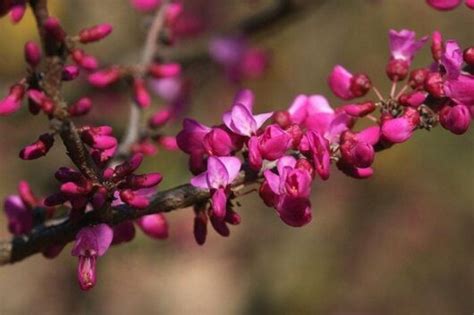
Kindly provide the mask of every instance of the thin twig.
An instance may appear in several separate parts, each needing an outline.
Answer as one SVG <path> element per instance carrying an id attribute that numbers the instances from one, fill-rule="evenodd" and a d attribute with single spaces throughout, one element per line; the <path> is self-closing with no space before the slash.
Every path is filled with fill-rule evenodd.
<path id="1" fill-rule="evenodd" d="M 149 31 L 147 34 L 140 63 L 141 72 L 139 75 L 143 77 L 145 74 L 147 67 L 152 63 L 158 47 L 157 40 L 164 25 L 166 9 L 168 5 L 169 1 L 165 1 L 157 11 Z M 131 146 L 139 139 L 142 115 L 142 111 L 136 103 L 131 101 L 130 108 L 129 119 L 125 134 L 122 141 L 119 146 L 118 153 L 118 161 L 129 155 Z"/>

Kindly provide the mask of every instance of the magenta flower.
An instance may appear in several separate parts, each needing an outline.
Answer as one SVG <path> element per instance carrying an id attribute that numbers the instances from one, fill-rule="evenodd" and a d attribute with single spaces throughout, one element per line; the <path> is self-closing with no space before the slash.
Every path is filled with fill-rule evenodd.
<path id="1" fill-rule="evenodd" d="M 153 238 L 158 239 L 166 239 L 168 236 L 168 225 L 165 217 L 162 214 L 158 213 L 157 214 L 153 214 L 141 217 L 137 220 L 137 224 L 142 230 L 145 234 Z"/>
<path id="2" fill-rule="evenodd" d="M 296 168 L 297 161 L 292 156 L 285 156 L 278 160 L 277 167 L 278 175 L 270 170 L 265 170 L 264 175 L 270 191 L 268 193 L 273 194 L 268 201 L 272 203 L 281 219 L 290 226 L 299 227 L 304 225 L 310 222 L 312 218 L 311 209 L 311 205 L 309 199 L 311 187 L 311 176 L 307 170 Z"/>
<path id="3" fill-rule="evenodd" d="M 300 145 L 300 150 L 311 158 L 313 162 L 313 166 L 316 171 L 323 180 L 328 180 L 330 173 L 330 142 L 317 131 L 313 130 L 309 130 L 304 136 Z"/>
<path id="4" fill-rule="evenodd" d="M 262 163 L 264 159 L 266 160 L 273 161 L 282 157 L 288 149 L 291 143 L 292 137 L 284 130 L 276 124 L 268 125 L 260 136 L 253 136 L 248 140 L 249 158 L 250 165 L 253 169 L 258 170 L 262 167 Z"/>
<path id="5" fill-rule="evenodd" d="M 453 40 L 449 40 L 445 42 L 445 50 L 441 57 L 440 62 L 444 67 L 446 71 L 446 77 L 449 79 L 455 79 L 461 74 L 461 70 L 463 62 L 463 52 L 461 48 L 457 42 Z"/>
<path id="6" fill-rule="evenodd" d="M 407 108 L 405 112 L 402 116 L 396 118 L 384 120 L 381 127 L 381 131 L 384 139 L 392 143 L 401 143 L 407 141 L 412 135 L 420 120 L 420 116 L 416 109 L 411 108 Z"/>
<path id="7" fill-rule="evenodd" d="M 313 130 L 324 136 L 330 143 L 338 143 L 341 133 L 348 129 L 348 125 L 350 122 L 350 117 L 343 112 L 337 113 L 334 110 L 329 104 L 326 98 L 320 95 L 314 95 L 310 96 L 300 95 L 294 101 L 288 110 L 290 114 L 292 122 L 297 124 L 301 124 L 309 130 Z"/>
<path id="8" fill-rule="evenodd" d="M 343 134 L 340 147 L 341 153 L 341 157 L 344 161 L 347 164 L 357 168 L 368 168 L 373 163 L 375 156 L 375 151 L 373 146 L 379 141 L 381 133 L 379 126 L 374 126 L 365 129 L 361 132 L 355 133 L 347 131 Z"/>
<path id="9" fill-rule="evenodd" d="M 348 100 L 358 97 L 364 96 L 370 89 L 372 85 L 370 79 L 366 75 L 362 74 L 353 74 L 340 65 L 336 65 L 333 69 L 331 73 L 328 78 L 328 83 L 330 87 L 332 92 L 341 99 Z"/>
<path id="10" fill-rule="evenodd" d="M 231 111 L 227 112 L 223 115 L 223 120 L 225 124 L 230 130 L 236 134 L 249 137 L 256 134 L 258 129 L 274 114 L 272 112 L 256 115 L 252 114 L 254 99 L 253 93 L 249 90 L 243 90 L 237 94 L 231 109 Z"/>
<path id="11" fill-rule="evenodd" d="M 213 213 L 217 218 L 224 219 L 226 212 L 227 195 L 226 190 L 229 186 L 237 177 L 240 171 L 241 163 L 239 159 L 235 157 L 214 157 L 212 156 L 208 158 L 207 167 L 207 171 L 191 179 L 191 184 L 196 187 L 210 190 L 212 203 Z"/>
<path id="12" fill-rule="evenodd" d="M 79 261 L 77 273 L 79 285 L 82 290 L 88 290 L 95 286 L 96 280 L 96 263 L 98 257 L 103 256 L 112 243 L 113 235 L 113 230 L 107 224 L 100 224 L 83 228 L 76 234 L 76 241 L 72 250 L 71 255 L 79 257 Z"/>
<path id="13" fill-rule="evenodd" d="M 25 92 L 25 88 L 23 85 L 19 84 L 15 84 L 10 88 L 10 92 L 9 93 L 4 99 L 0 100 L 0 116 L 7 116 L 19 110 L 21 106 L 21 102 Z"/>
<path id="14" fill-rule="evenodd" d="M 424 36 L 419 40 L 416 39 L 416 32 L 404 29 L 398 32 L 394 30 L 389 30 L 389 42 L 391 57 L 392 59 L 406 61 L 410 65 L 416 53 L 421 49 L 428 39 L 428 36 Z"/>

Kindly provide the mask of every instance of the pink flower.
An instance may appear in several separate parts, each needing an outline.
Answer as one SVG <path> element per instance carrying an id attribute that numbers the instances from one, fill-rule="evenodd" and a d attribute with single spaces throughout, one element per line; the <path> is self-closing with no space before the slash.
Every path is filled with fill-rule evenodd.
<path id="1" fill-rule="evenodd" d="M 278 175 L 269 169 L 264 172 L 265 179 L 270 189 L 270 199 L 266 201 L 274 206 L 281 219 L 290 226 L 299 227 L 304 225 L 310 222 L 312 217 L 311 212 L 311 206 L 309 200 L 311 185 L 311 176 L 306 170 L 302 169 L 296 168 L 297 161 L 292 156 L 285 156 L 278 160 L 277 167 Z"/>
<path id="2" fill-rule="evenodd" d="M 77 273 L 79 285 L 82 290 L 88 290 L 95 286 L 96 280 L 96 262 L 98 257 L 103 256 L 112 243 L 113 235 L 113 231 L 107 224 L 100 224 L 83 228 L 76 234 L 76 241 L 72 250 L 71 255 L 79 257 L 79 261 Z"/>
<path id="3" fill-rule="evenodd" d="M 333 69 L 331 73 L 328 78 L 328 83 L 333 93 L 340 98 L 345 100 L 349 100 L 358 97 L 364 96 L 370 90 L 371 86 L 371 82 L 369 78 L 364 74 L 356 74 L 354 75 L 347 70 L 341 65 L 336 65 Z"/>
<path id="4" fill-rule="evenodd" d="M 46 133 L 41 135 L 38 140 L 22 149 L 19 155 L 21 159 L 26 160 L 31 160 L 39 158 L 46 155 L 54 144 L 54 136 L 50 134 Z"/>
<path id="5" fill-rule="evenodd" d="M 307 129 L 316 131 L 323 136 L 331 143 L 339 143 L 339 138 L 341 133 L 348 129 L 348 126 L 350 122 L 350 117 L 343 112 L 336 113 L 334 110 L 329 104 L 326 98 L 320 95 L 314 95 L 310 96 L 300 95 L 294 101 L 287 112 L 289 112 L 293 123 L 304 125 Z"/>
<path id="6" fill-rule="evenodd" d="M 273 161 L 281 158 L 285 154 L 289 147 L 292 139 L 290 135 L 278 125 L 273 124 L 268 126 L 267 126 L 262 134 L 258 136 L 252 136 L 248 142 L 249 154 L 249 162 L 253 169 L 257 170 L 261 168 L 263 159 Z"/>
<path id="7" fill-rule="evenodd" d="M 456 79 L 460 75 L 463 62 L 463 52 L 461 48 L 457 42 L 453 40 L 448 40 L 445 44 L 445 48 L 444 52 L 441 57 L 440 62 L 444 67 L 446 71 L 446 77 L 449 79 Z"/>
<path id="8" fill-rule="evenodd" d="M 421 49 L 428 39 L 428 36 L 423 36 L 420 40 L 416 40 L 416 35 L 414 31 L 404 29 L 398 32 L 394 30 L 389 30 L 389 42 L 391 57 L 393 59 L 406 61 L 409 65 L 414 58 L 415 54 Z"/>
<path id="9" fill-rule="evenodd" d="M 191 179 L 191 184 L 196 187 L 211 190 L 211 195 L 213 214 L 220 219 L 224 219 L 226 212 L 226 207 L 227 199 L 226 190 L 231 183 L 236 179 L 240 171 L 241 163 L 239 159 L 235 157 L 219 157 L 209 156 L 207 163 L 207 171 Z"/>
<path id="10" fill-rule="evenodd" d="M 314 168 L 321 178 L 321 179 L 326 180 L 329 178 L 330 172 L 330 142 L 325 138 L 318 132 L 314 130 L 309 130 L 305 135 L 300 145 L 301 151 L 307 155 L 311 158 L 313 162 Z"/>
<path id="11" fill-rule="evenodd" d="M 411 108 L 407 108 L 404 114 L 398 118 L 388 119 L 384 120 L 382 124 L 381 131 L 384 139 L 392 143 L 401 143 L 406 141 L 412 136 L 413 132 L 418 125 L 420 118 L 420 116 L 416 109 Z"/>
<path id="12" fill-rule="evenodd" d="M 231 109 L 231 111 L 227 112 L 223 115 L 223 120 L 225 124 L 230 130 L 236 134 L 249 137 L 257 133 L 257 131 L 273 114 L 273 112 L 256 115 L 253 115 L 252 111 L 254 100 L 253 93 L 249 90 L 243 90 L 237 94 Z"/>

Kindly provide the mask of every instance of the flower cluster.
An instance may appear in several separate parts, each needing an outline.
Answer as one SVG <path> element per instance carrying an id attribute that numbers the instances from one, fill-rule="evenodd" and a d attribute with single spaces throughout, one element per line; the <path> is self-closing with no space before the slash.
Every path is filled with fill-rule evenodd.
<path id="1" fill-rule="evenodd" d="M 54 175 L 60 187 L 45 198 L 35 196 L 27 182 L 23 181 L 18 185 L 18 194 L 7 196 L 4 205 L 9 231 L 17 237 L 42 231 L 58 217 L 64 225 L 53 225 L 52 229 L 66 225 L 72 230 L 34 245 L 33 251 L 50 258 L 56 257 L 75 234 L 75 241 L 71 254 L 78 257 L 77 278 L 81 289 L 87 290 L 95 286 L 97 259 L 105 254 L 110 246 L 130 241 L 135 237 L 136 227 L 155 240 L 168 237 L 168 224 L 161 212 L 194 204 L 194 237 L 200 246 L 206 242 L 208 221 L 219 235 L 230 235 L 229 225 L 239 225 L 241 218 L 235 209 L 237 197 L 256 190 L 266 206 L 272 207 L 284 223 L 296 227 L 304 226 L 312 220 L 311 191 L 313 181 L 328 180 L 332 174 L 331 163 L 348 176 L 359 179 L 369 178 L 374 172 L 372 167 L 377 152 L 406 141 L 419 129 L 429 130 L 438 124 L 456 135 L 468 131 L 474 112 L 474 47 L 463 50 L 456 41 L 443 39 L 438 31 L 431 36 L 432 64 L 412 70 L 412 61 L 429 40 L 429 35 L 418 39 L 412 30 L 389 31 L 390 52 L 385 72 L 393 85 L 389 95 L 383 96 L 365 73 L 353 73 L 337 64 L 327 79 L 332 92 L 344 102 L 334 109 L 323 95 L 298 95 L 286 109 L 256 114 L 254 92 L 245 89 L 239 92 L 218 125 L 207 126 L 192 119 L 184 119 L 182 129 L 175 138 L 163 133 L 162 128 L 175 118 L 189 100 L 189 82 L 183 78 L 182 64 L 160 57 L 156 51 L 157 41 L 162 45 L 171 45 L 181 36 L 196 34 L 204 23 L 185 11 L 181 1 L 148 0 L 131 0 L 132 6 L 140 12 L 156 12 L 149 31 L 142 59 L 137 65 L 111 65 L 100 68 L 98 60 L 83 49 L 84 45 L 104 39 L 112 32 L 112 26 L 105 23 L 83 29 L 76 35 L 67 34 L 58 19 L 48 15 L 46 1 L 0 0 L 0 17 L 9 13 L 13 22 L 20 22 L 28 4 L 34 9 L 42 45 L 30 41 L 25 44 L 24 57 L 28 67 L 25 77 L 11 86 L 8 93 L 0 102 L 0 116 L 9 116 L 20 110 L 25 100 L 32 115 L 44 114 L 50 123 L 50 128 L 21 150 L 18 156 L 25 161 L 45 157 L 59 137 L 74 167 L 60 167 Z M 120 143 L 114 135 L 112 128 L 106 125 L 76 125 L 75 118 L 93 111 L 92 99 L 84 96 L 70 103 L 62 95 L 62 84 L 81 78 L 81 73 L 94 88 L 106 88 L 121 81 L 128 83 L 132 96 L 130 131 Z M 268 66 L 268 52 L 252 47 L 243 37 L 214 37 L 209 44 L 209 54 L 224 70 L 228 78 L 235 82 L 260 76 Z M 158 145 L 171 150 L 179 148 L 189 156 L 189 169 L 193 175 L 191 184 L 168 190 L 179 192 L 163 202 L 172 203 L 181 198 L 186 200 L 173 207 L 162 208 L 156 190 L 163 178 L 159 172 L 137 173 L 144 156 L 156 153 Z M 152 91 L 166 103 L 148 118 L 146 126 L 140 126 L 141 114 L 152 105 L 154 99 Z M 460 5 L 460 1 L 427 1 L 438 9 L 450 9 Z M 377 99 L 354 100 L 367 96 L 372 90 Z M 369 121 L 369 126 L 360 129 L 361 120 Z M 246 191 L 242 190 L 254 183 L 259 187 Z M 472 1 L 466 0 L 466 5 L 473 7 Z"/>
<path id="2" fill-rule="evenodd" d="M 391 93 L 385 98 L 364 73 L 353 74 L 341 65 L 336 65 L 327 79 L 333 93 L 345 102 L 335 109 L 331 107 L 326 98 L 320 95 L 298 95 L 288 109 L 257 115 L 253 114 L 254 96 L 250 90 L 244 90 L 238 93 L 229 111 L 223 114 L 221 125 L 209 127 L 191 119 L 184 120 L 182 131 L 177 135 L 177 142 L 180 149 L 189 155 L 189 167 L 192 173 L 199 174 L 190 181 L 193 186 L 211 191 L 210 204 L 195 206 L 195 239 L 200 244 L 204 243 L 208 217 L 217 232 L 225 237 L 230 233 L 225 226 L 235 214 L 232 201 L 236 196 L 249 171 L 256 177 L 263 177 L 259 190 L 259 195 L 267 206 L 273 207 L 280 218 L 290 226 L 299 227 L 311 222 L 311 184 L 315 179 L 327 180 L 331 173 L 331 163 L 348 176 L 361 179 L 370 177 L 374 172 L 372 166 L 377 152 L 406 141 L 419 129 L 430 129 L 438 123 L 456 135 L 466 132 L 471 122 L 474 103 L 473 49 L 469 48 L 463 53 L 457 42 L 451 40 L 443 41 L 439 33 L 435 32 L 432 37 L 433 64 L 417 69 L 410 69 L 413 59 L 428 40 L 427 36 L 417 40 L 415 33 L 409 30 L 390 30 L 389 35 L 390 57 L 385 71 L 392 84 Z M 352 100 L 365 96 L 372 89 L 378 99 L 356 102 Z M 357 128 L 357 122 L 363 118 L 372 123 L 363 129 Z M 406 80 L 404 86 L 397 91 L 397 84 Z M 239 151 L 244 162 L 238 158 Z M 271 117 L 273 122 L 265 124 Z"/>

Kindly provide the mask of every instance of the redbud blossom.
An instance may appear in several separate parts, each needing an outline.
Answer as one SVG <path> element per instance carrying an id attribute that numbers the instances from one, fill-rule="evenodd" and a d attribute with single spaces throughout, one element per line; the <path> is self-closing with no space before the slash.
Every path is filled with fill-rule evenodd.
<path id="1" fill-rule="evenodd" d="M 147 173 L 149 174 L 137 175 L 129 175 L 126 180 L 126 185 L 132 189 L 135 190 L 146 188 L 150 188 L 155 186 L 159 184 L 162 180 L 163 179 L 160 173 Z"/>
<path id="2" fill-rule="evenodd" d="M 149 199 L 137 193 L 130 189 L 127 189 L 120 191 L 120 197 L 122 201 L 132 207 L 140 210 L 144 209 L 148 207 L 150 203 Z"/>
<path id="3" fill-rule="evenodd" d="M 104 255 L 107 250 L 110 246 L 113 238 L 113 230 L 105 224 L 96 225 L 82 228 L 77 234 L 75 243 L 73 248 L 71 254 L 79 258 L 79 262 L 77 272 L 78 281 L 81 289 L 84 290 L 88 290 L 95 286 L 96 282 L 96 266 L 97 258 Z"/>
<path id="4" fill-rule="evenodd" d="M 32 229 L 33 225 L 33 216 L 31 208 L 26 205 L 18 195 L 10 195 L 5 199 L 4 204 L 4 210 L 6 214 L 8 221 L 8 228 L 10 232 L 14 235 L 19 235 L 24 234 L 28 232 Z"/>
<path id="5" fill-rule="evenodd" d="M 466 49 L 465 49 L 463 53 L 463 56 L 464 62 L 471 66 L 474 66 L 474 47 L 470 47 Z"/>
<path id="6" fill-rule="evenodd" d="M 409 107 L 401 117 L 390 119 L 385 120 L 382 124 L 381 130 L 383 135 L 384 139 L 392 143 L 401 143 L 407 141 L 412 135 L 419 122 L 420 117 L 418 112 L 414 109 Z"/>
<path id="7" fill-rule="evenodd" d="M 191 179 L 191 184 L 196 187 L 211 190 L 211 197 L 213 201 L 213 214 L 220 219 L 223 219 L 225 215 L 227 197 L 224 191 L 237 177 L 240 171 L 241 163 L 239 159 L 235 157 L 219 157 L 209 156 L 207 164 L 207 171 Z"/>
<path id="8" fill-rule="evenodd" d="M 26 3 L 24 2 L 18 2 L 18 3 L 14 5 L 11 7 L 10 16 L 11 21 L 15 24 L 21 21 L 26 11 Z"/>
<path id="9" fill-rule="evenodd" d="M 240 92 L 236 97 L 237 103 L 235 100 L 230 111 L 224 113 L 223 120 L 226 126 L 233 132 L 240 135 L 249 137 L 256 133 L 259 128 L 273 115 L 273 112 L 256 115 L 253 115 L 252 111 L 253 105 L 253 96 L 251 91 L 245 90 Z"/>
<path id="10" fill-rule="evenodd" d="M 30 145 L 29 145 L 22 149 L 19 155 L 21 159 L 26 160 L 30 160 L 39 158 L 47 154 L 47 153 L 54 144 L 54 136 L 50 134 L 46 133 L 46 134 L 41 135 L 37 141 Z"/>
<path id="11" fill-rule="evenodd" d="M 79 41 L 84 44 L 87 43 L 94 42 L 102 39 L 108 36 L 112 31 L 112 25 L 108 24 L 102 24 L 81 30 L 79 34 Z"/>
<path id="12" fill-rule="evenodd" d="M 208 218 L 204 212 L 200 211 L 196 212 L 194 220 L 193 232 L 195 240 L 198 245 L 203 245 L 205 242 L 207 234 L 207 226 Z"/>
<path id="13" fill-rule="evenodd" d="M 429 71 L 428 69 L 424 68 L 418 68 L 420 69 L 415 69 L 411 71 L 409 76 L 408 83 L 409 84 L 411 88 L 418 90 L 423 88 L 424 83 L 428 75 Z"/>
<path id="14" fill-rule="evenodd" d="M 24 51 L 25 59 L 29 65 L 33 68 L 35 68 L 40 63 L 41 59 L 41 49 L 36 43 L 32 41 L 28 41 L 25 45 L 24 47 Z"/>
<path id="15" fill-rule="evenodd" d="M 440 32 L 439 31 L 435 31 L 432 35 L 432 39 L 431 50 L 433 58 L 436 62 L 440 60 L 444 50 L 444 44 L 442 36 Z"/>

